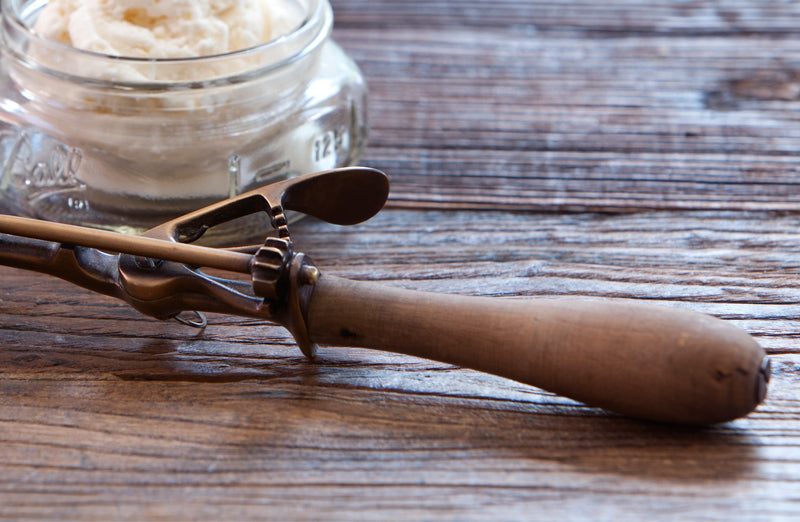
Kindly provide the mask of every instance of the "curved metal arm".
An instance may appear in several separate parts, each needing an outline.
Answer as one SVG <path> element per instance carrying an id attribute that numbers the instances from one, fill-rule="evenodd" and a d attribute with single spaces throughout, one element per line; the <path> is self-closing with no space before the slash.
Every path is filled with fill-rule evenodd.
<path id="1" fill-rule="evenodd" d="M 388 180 L 383 173 L 370 168 L 350 167 L 311 174 L 282 181 L 196 211 L 163 224 L 138 237 L 101 230 L 11 216 L 0 216 L 0 230 L 14 235 L 0 235 L 0 264 L 53 275 L 94 291 L 122 299 L 144 314 L 164 320 L 186 311 L 214 312 L 277 320 L 285 324 L 298 324 L 297 314 L 288 314 L 290 266 L 295 258 L 282 208 L 300 211 L 336 224 L 352 224 L 367 219 L 380 210 L 388 195 Z M 272 238 L 254 255 L 235 251 L 201 247 L 190 244 L 210 228 L 222 223 L 257 212 L 268 212 L 281 239 Z M 216 268 L 251 275 L 249 283 L 215 277 L 204 273 L 198 267 Z M 119 253 L 106 255 L 105 250 Z"/>
<path id="2" fill-rule="evenodd" d="M 54 276 L 99 293 L 123 299 L 128 294 L 120 285 L 118 278 L 118 255 L 104 253 L 94 249 L 79 246 L 67 247 L 60 243 L 27 238 L 0 233 L 0 264 L 22 269 L 35 271 Z"/>
<path id="3" fill-rule="evenodd" d="M 261 212 L 268 212 L 280 237 L 289 237 L 288 230 L 283 219 L 284 209 L 295 211 L 338 225 L 351 225 L 370 219 L 385 205 L 389 191 L 389 181 L 385 174 L 377 170 L 364 167 L 347 167 L 299 176 L 268 185 L 198 210 L 167 222 L 142 234 L 147 237 L 182 243 L 191 243 L 203 235 L 208 229 L 234 219 Z"/>

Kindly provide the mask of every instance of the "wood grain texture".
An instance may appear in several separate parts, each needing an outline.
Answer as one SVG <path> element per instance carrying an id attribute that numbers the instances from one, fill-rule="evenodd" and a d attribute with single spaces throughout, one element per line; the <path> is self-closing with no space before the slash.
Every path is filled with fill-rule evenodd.
<path id="1" fill-rule="evenodd" d="M 337 40 L 360 62 L 371 88 L 371 141 L 363 163 L 386 170 L 392 179 L 391 209 L 356 227 L 337 227 L 306 220 L 291 227 L 297 248 L 311 255 L 326 273 L 413 289 L 510 299 L 573 296 L 628 298 L 712 314 L 751 333 L 773 358 L 773 376 L 767 401 L 747 418 L 702 430 L 635 422 L 514 382 L 422 359 L 358 349 L 322 348 L 318 361 L 307 362 L 283 329 L 247 319 L 214 315 L 204 332 L 143 317 L 123 304 L 35 274 L 0 267 L 0 518 L 25 519 L 523 520 L 533 518 L 587 520 L 791 520 L 800 516 L 800 224 L 797 163 L 800 7 L 790 1 L 650 2 L 635 0 L 547 2 L 514 0 L 410 2 L 334 0 Z"/>
<path id="2" fill-rule="evenodd" d="M 574 295 L 633 298 L 715 314 L 751 332 L 774 357 L 769 399 L 748 418 L 701 431 L 631 421 L 507 380 L 420 359 L 355 349 L 323 349 L 317 362 L 305 361 L 282 329 L 232 317 L 215 316 L 205 332 L 145 318 L 121 304 L 34 274 L 3 269 L 0 296 L 0 430 L 3 477 L 0 487 L 0 515 L 15 518 L 95 518 L 451 518 L 526 518 L 532 510 L 553 518 L 643 517 L 778 518 L 799 515 L 800 452 L 796 451 L 800 411 L 800 347 L 796 342 L 797 217 L 766 214 L 665 213 L 616 216 L 492 213 L 389 211 L 358 227 L 344 228 L 304 221 L 293 228 L 298 243 L 329 273 L 409 288 L 495 297 Z"/>
<path id="3" fill-rule="evenodd" d="M 663 209 L 797 210 L 798 206 L 797 119 L 800 96 L 800 39 L 790 38 L 800 14 L 796 4 L 780 2 L 726 2 L 724 8 L 712 2 L 662 2 L 657 6 L 640 2 L 504 2 L 481 9 L 478 2 L 358 2 L 342 2 L 337 8 L 337 39 L 356 57 L 367 75 L 372 94 L 371 143 L 365 161 L 392 174 L 394 205 L 406 207 L 621 211 Z"/>

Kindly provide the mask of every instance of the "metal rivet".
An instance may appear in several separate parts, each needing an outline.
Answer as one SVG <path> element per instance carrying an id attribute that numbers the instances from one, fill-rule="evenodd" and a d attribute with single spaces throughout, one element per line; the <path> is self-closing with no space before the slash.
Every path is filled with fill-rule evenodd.
<path id="1" fill-rule="evenodd" d="M 320 275 L 320 271 L 315 266 L 309 265 L 304 265 L 301 269 L 299 274 L 301 283 L 307 285 L 314 285 L 318 282 Z"/>

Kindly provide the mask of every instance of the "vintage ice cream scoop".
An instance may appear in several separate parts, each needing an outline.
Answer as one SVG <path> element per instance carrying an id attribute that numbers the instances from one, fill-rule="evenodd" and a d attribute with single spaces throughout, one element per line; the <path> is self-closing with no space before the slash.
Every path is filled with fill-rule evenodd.
<path id="1" fill-rule="evenodd" d="M 662 422 L 703 425 L 731 420 L 749 414 L 764 398 L 770 369 L 764 351 L 747 333 L 725 322 L 699 313 L 620 300 L 546 299 L 505 299 L 416 292 L 322 274 L 309 257 L 294 251 L 284 211 L 298 211 L 338 225 L 356 224 L 375 215 L 386 201 L 390 184 L 384 174 L 371 168 L 351 167 L 302 176 L 246 193 L 168 222 L 138 237 L 12 216 L 0 216 L 0 263 L 53 275 L 89 289 L 125 300 L 142 313 L 164 320 L 189 311 L 233 314 L 276 321 L 289 329 L 306 357 L 314 357 L 317 344 L 373 348 L 428 358 L 507 377 L 625 415 Z M 258 212 L 266 212 L 275 230 L 257 250 L 216 249 L 193 244 L 208 228 Z M 202 269 L 212 268 L 250 275 L 248 280 L 220 278 Z"/>

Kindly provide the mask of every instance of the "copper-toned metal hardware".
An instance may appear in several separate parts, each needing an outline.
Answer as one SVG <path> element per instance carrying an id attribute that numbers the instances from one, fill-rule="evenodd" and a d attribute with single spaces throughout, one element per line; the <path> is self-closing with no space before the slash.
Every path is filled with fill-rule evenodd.
<path id="1" fill-rule="evenodd" d="M 323 275 L 306 254 L 294 251 L 285 211 L 297 211 L 343 226 L 369 219 L 382 208 L 390 189 L 385 174 L 372 169 L 353 167 L 317 173 L 279 182 L 210 206 L 168 222 L 138 237 L 11 216 L 0 216 L 0 260 L 2 264 L 49 274 L 101 293 L 123 299 L 143 313 L 161 319 L 175 318 L 197 327 L 205 326 L 204 312 L 234 314 L 279 322 L 291 332 L 305 356 L 315 356 L 318 343 L 381 349 L 425 357 L 501 375 L 627 415 L 664 422 L 703 424 L 727 421 L 751 412 L 765 396 L 769 369 L 763 351 L 749 335 L 723 321 L 692 312 L 618 301 L 492 299 L 415 292 Z M 266 213 L 274 229 L 259 248 L 215 249 L 191 244 L 214 226 L 259 212 Z M 204 272 L 206 267 L 250 275 L 250 281 L 227 279 Z M 197 322 L 179 315 L 196 312 Z"/>
<path id="2" fill-rule="evenodd" d="M 255 293 L 267 300 L 278 300 L 284 298 L 289 284 L 289 273 L 288 266 L 294 254 L 291 241 L 284 237 L 275 238 L 270 236 L 252 258 L 251 268 L 253 288 Z"/>
<path id="3" fill-rule="evenodd" d="M 248 192 L 165 223 L 137 237 L 114 232 L 13 216 L 0 215 L 0 234 L 0 247 L 0 263 L 20 268 L 42 272 L 73 282 L 88 289 L 125 300 L 142 313 L 161 319 L 176 317 L 183 311 L 228 313 L 279 321 L 288 316 L 288 295 L 290 288 L 290 265 L 295 256 L 285 216 L 285 210 L 301 212 L 335 224 L 346 225 L 358 223 L 371 217 L 381 209 L 388 195 L 388 180 L 383 173 L 370 168 L 350 167 L 312 174 L 283 181 Z M 214 226 L 259 212 L 268 214 L 278 237 L 268 237 L 255 255 L 234 249 L 216 249 L 191 244 Z M 211 276 L 202 271 L 203 267 L 251 275 L 251 284 Z"/>

